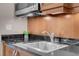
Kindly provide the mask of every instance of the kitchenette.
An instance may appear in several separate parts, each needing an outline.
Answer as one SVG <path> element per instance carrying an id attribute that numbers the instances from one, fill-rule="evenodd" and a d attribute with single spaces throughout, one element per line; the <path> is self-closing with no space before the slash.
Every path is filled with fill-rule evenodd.
<path id="1" fill-rule="evenodd" d="M 1 50 L 1 54 L 4 56 L 79 56 L 79 3 L 16 3 L 11 5 L 6 4 L 4 5 L 3 3 L 3 7 L 4 6 L 8 5 L 7 6 L 5 10 L 7 10 L 9 14 L 10 9 L 11 12 L 6 19 L 8 20 L 3 23 L 1 23 L 3 26 L 4 27 L 0 26 L 4 29 L 1 29 L 2 34 L 1 35 L 1 44 L 0 44 L 2 47 L 0 50 Z M 13 10 L 12 10 L 11 9 L 13 8 Z M 6 16 L 7 12 L 5 15 Z M 10 19 L 9 21 L 9 17 Z M 4 18 L 3 19 L 4 21 Z M 3 25 L 4 24 L 6 25 Z"/>
<path id="2" fill-rule="evenodd" d="M 45 40 L 43 36 L 40 36 L 40 37 L 36 35 L 32 35 L 32 37 L 28 36 L 30 37 L 28 41 L 28 42 L 17 41 L 15 40 L 19 38 L 13 38 L 15 41 L 12 42 L 11 38 L 12 40 L 11 36 L 10 39 L 6 39 L 10 41 L 8 42 L 4 40 L 3 41 L 3 53 L 4 51 L 3 55 L 6 56 L 79 56 L 79 41 L 78 40 L 74 40 L 72 39 L 68 40 L 64 38 L 61 39 L 57 37 L 55 37 L 53 42 L 52 43 L 49 37 L 44 37 L 46 38 Z M 21 39 L 21 35 L 19 39 L 20 40 L 24 38 L 22 37 Z M 56 40 L 60 39 L 59 40 L 59 41 Z M 62 41 L 63 40 L 65 41 Z"/>

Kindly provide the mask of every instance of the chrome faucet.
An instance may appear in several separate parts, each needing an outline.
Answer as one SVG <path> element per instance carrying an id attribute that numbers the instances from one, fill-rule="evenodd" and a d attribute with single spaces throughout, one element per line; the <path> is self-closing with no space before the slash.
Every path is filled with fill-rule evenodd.
<path id="1" fill-rule="evenodd" d="M 44 31 L 41 33 L 45 34 L 43 33 L 47 33 L 50 38 L 51 42 L 54 42 L 54 33 L 46 32 L 48 31 Z"/>

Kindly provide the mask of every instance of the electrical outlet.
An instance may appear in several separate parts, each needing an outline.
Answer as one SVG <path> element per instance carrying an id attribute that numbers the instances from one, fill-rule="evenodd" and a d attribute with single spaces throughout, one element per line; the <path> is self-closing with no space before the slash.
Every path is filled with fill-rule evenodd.
<path id="1" fill-rule="evenodd" d="M 10 24 L 6 25 L 6 30 L 12 30 L 12 26 L 13 25 Z"/>

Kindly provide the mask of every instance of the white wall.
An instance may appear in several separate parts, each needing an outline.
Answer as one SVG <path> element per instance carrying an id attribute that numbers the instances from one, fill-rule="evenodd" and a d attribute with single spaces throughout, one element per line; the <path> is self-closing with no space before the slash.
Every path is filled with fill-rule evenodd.
<path id="1" fill-rule="evenodd" d="M 14 34 L 23 33 L 24 30 L 27 30 L 27 18 L 15 17 L 15 13 L 14 4 L 12 3 L 0 3 L 0 34 Z"/>

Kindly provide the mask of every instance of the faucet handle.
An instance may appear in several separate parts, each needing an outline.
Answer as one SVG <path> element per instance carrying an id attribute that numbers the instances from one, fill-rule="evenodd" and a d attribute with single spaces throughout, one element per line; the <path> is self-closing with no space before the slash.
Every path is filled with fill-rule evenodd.
<path id="1" fill-rule="evenodd" d="M 53 35 L 56 33 L 51 33 Z"/>
<path id="2" fill-rule="evenodd" d="M 46 32 L 50 37 L 51 33 L 47 31 L 44 31 L 41 33 L 45 34 Z"/>
<path id="3" fill-rule="evenodd" d="M 52 37 L 54 40 L 55 33 L 51 33 L 50 37 L 51 35 L 51 39 Z"/>
<path id="4" fill-rule="evenodd" d="M 46 33 L 48 31 L 42 31 L 42 33 Z"/>
<path id="5" fill-rule="evenodd" d="M 51 33 L 52 36 L 56 35 L 54 34 L 56 33 Z"/>

